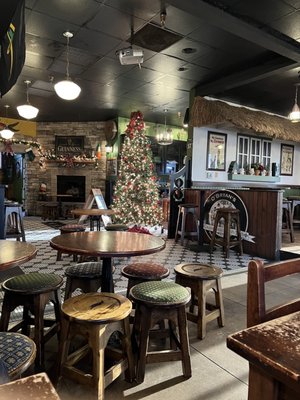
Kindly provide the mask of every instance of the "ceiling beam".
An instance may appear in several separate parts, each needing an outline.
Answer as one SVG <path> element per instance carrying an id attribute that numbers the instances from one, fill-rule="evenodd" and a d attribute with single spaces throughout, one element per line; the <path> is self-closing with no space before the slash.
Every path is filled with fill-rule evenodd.
<path id="1" fill-rule="evenodd" d="M 274 34 L 265 31 L 252 24 L 241 19 L 203 0 L 199 0 L 196 2 L 193 0 L 168 0 L 168 4 L 198 17 L 215 26 L 246 40 L 278 54 L 300 63 L 300 45 L 297 41 L 274 30 Z"/>
<path id="2" fill-rule="evenodd" d="M 286 59 L 282 57 L 278 57 L 265 63 L 251 67 L 235 73 L 223 77 L 201 85 L 201 84 L 196 87 L 196 95 L 212 95 L 218 93 L 248 84 L 280 73 L 300 66 L 300 63 L 294 63 L 290 60 Z"/>

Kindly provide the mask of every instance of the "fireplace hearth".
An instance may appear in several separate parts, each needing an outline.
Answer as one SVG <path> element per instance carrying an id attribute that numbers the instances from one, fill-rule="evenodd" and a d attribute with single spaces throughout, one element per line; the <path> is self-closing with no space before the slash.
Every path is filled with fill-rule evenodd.
<path id="1" fill-rule="evenodd" d="M 61 197 L 61 201 L 84 202 L 85 202 L 85 190 L 86 180 L 85 176 L 77 176 L 61 175 L 57 175 L 57 195 L 69 195 L 73 197 Z"/>

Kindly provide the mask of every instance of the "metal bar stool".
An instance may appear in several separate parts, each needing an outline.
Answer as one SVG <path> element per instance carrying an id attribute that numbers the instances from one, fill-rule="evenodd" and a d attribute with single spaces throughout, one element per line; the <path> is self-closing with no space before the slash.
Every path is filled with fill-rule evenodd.
<path id="1" fill-rule="evenodd" d="M 187 319 L 198 324 L 198 338 L 203 339 L 206 334 L 206 326 L 208 322 L 217 319 L 219 327 L 223 327 L 225 323 L 223 300 L 221 282 L 221 278 L 223 271 L 221 268 L 213 266 L 197 263 L 192 263 L 188 264 L 180 264 L 175 267 L 176 279 L 176 283 L 191 289 L 191 303 L 189 311 L 187 314 Z M 207 303 L 207 295 L 210 289 L 214 290 L 215 300 L 215 304 Z M 194 306 L 197 306 L 197 313 L 194 312 Z"/>
<path id="2" fill-rule="evenodd" d="M 175 242 L 177 242 L 179 236 L 181 237 L 180 242 L 181 246 L 183 243 L 185 236 L 196 236 L 198 241 L 199 241 L 199 233 L 198 220 L 196 216 L 196 210 L 198 207 L 198 205 L 190 204 L 182 204 L 177 207 L 179 207 L 179 211 L 177 221 L 175 235 Z M 195 230 L 190 232 L 186 232 L 186 226 L 188 215 L 191 215 L 195 226 Z"/>
<path id="3" fill-rule="evenodd" d="M 214 222 L 214 226 L 212 235 L 210 243 L 210 252 L 212 252 L 215 244 L 221 245 L 225 254 L 227 259 L 229 255 L 229 248 L 239 246 L 239 252 L 241 256 L 243 254 L 243 250 L 241 234 L 240 227 L 240 210 L 233 208 L 220 208 L 222 209 L 217 209 Z M 222 225 L 220 230 L 219 225 Z M 234 229 L 234 232 L 231 231 Z"/>

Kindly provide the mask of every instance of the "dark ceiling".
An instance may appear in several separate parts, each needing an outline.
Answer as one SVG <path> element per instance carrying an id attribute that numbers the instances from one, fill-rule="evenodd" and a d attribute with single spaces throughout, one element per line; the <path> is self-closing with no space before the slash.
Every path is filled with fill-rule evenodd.
<path id="1" fill-rule="evenodd" d="M 31 103 L 40 109 L 37 121 L 67 121 L 108 120 L 118 116 L 129 117 L 131 112 L 138 109 L 144 113 L 145 120 L 160 123 L 164 122 L 164 109 L 168 109 L 168 123 L 181 125 L 184 113 L 189 104 L 190 89 L 195 88 L 195 95 L 206 95 L 284 115 L 288 114 L 293 105 L 300 61 L 300 0 L 223 0 L 219 1 L 171 0 L 165 3 L 158 0 L 26 0 L 26 62 L 17 83 L 0 101 L 0 115 L 5 115 L 4 104 L 11 105 L 7 116 L 17 118 L 16 106 L 26 102 L 26 87 L 24 80 L 32 80 L 29 94 Z M 70 77 L 83 88 L 80 97 L 74 101 L 63 101 L 54 92 L 51 75 L 55 83 L 64 78 L 66 70 L 66 40 L 62 34 L 68 29 L 75 35 L 70 41 Z M 134 65 L 121 65 L 115 51 L 130 46 L 132 41 L 134 48 L 144 48 L 144 62 L 141 69 Z M 165 8 L 167 14 L 165 28 L 161 28 L 160 15 Z M 131 39 L 132 27 L 135 34 Z"/>

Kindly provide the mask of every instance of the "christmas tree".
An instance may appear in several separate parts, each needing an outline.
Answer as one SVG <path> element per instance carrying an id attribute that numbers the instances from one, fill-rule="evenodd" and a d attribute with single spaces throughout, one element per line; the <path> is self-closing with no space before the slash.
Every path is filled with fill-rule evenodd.
<path id="1" fill-rule="evenodd" d="M 163 219 L 162 214 L 162 210 L 159 204 L 159 195 L 156 176 L 154 172 L 154 167 L 152 159 L 152 153 L 149 140 L 144 133 L 144 124 L 142 112 L 132 112 L 130 121 L 125 132 L 125 139 L 121 151 L 121 155 L 119 172 L 114 191 L 112 208 L 115 212 L 114 221 L 120 223 L 138 225 L 148 225 L 153 226 L 161 224 Z"/>

